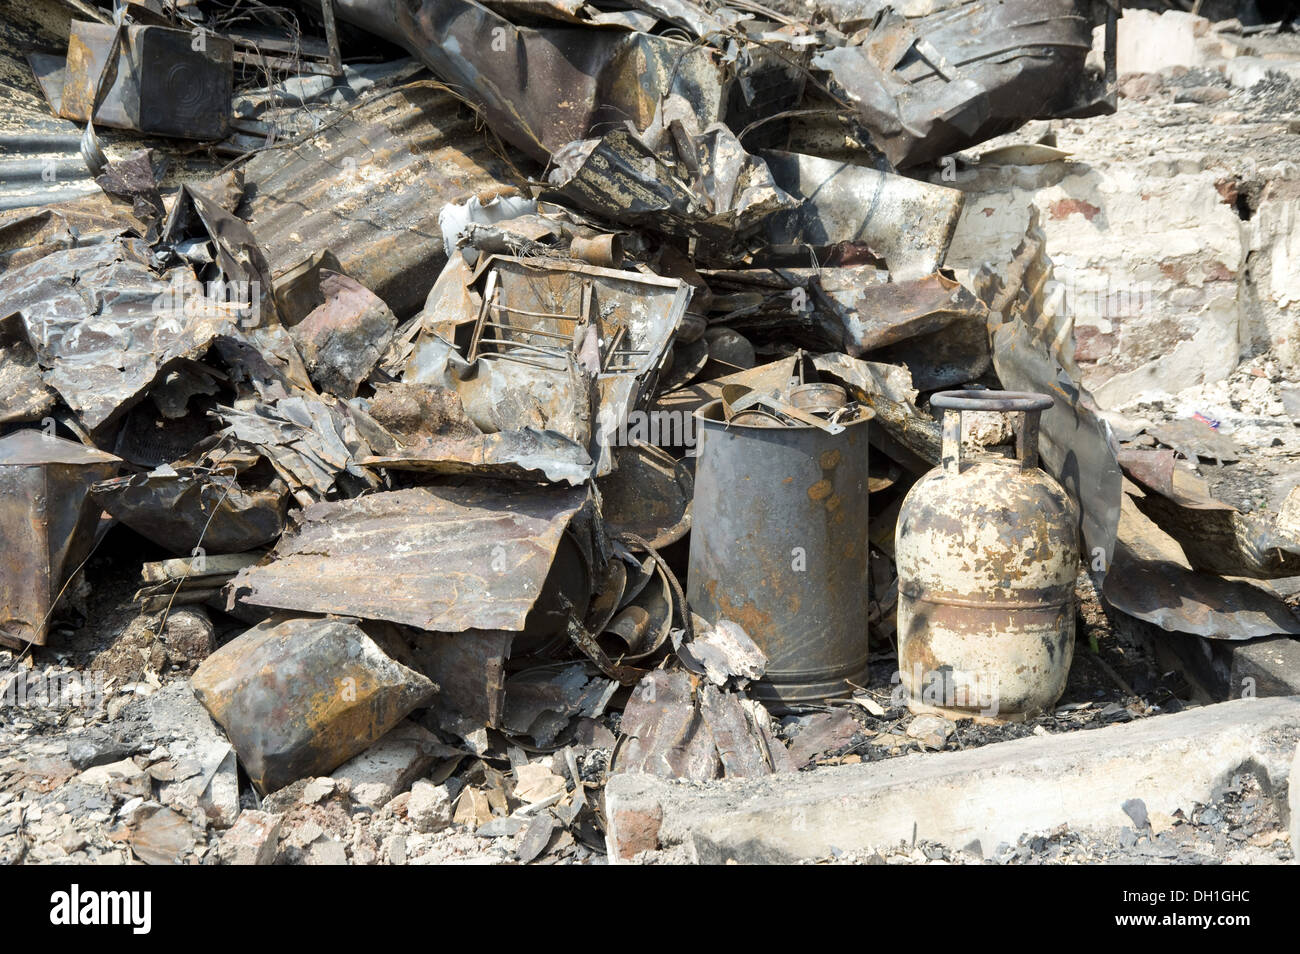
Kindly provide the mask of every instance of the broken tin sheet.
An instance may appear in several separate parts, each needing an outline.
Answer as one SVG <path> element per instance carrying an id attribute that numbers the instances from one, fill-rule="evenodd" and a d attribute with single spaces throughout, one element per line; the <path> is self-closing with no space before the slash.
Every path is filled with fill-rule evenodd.
<path id="1" fill-rule="evenodd" d="M 410 50 L 442 80 L 482 110 L 493 132 L 534 159 L 545 162 L 554 150 L 597 131 L 629 121 L 639 130 L 647 127 L 661 98 L 675 92 L 690 101 L 703 125 L 722 119 L 726 84 L 716 50 L 667 36 L 565 25 L 536 28 L 519 26 L 471 0 L 339 0 L 338 16 Z"/>
<path id="2" fill-rule="evenodd" d="M 361 464 L 393 470 L 446 475 L 466 475 L 524 481 L 540 481 L 578 486 L 593 476 L 595 466 L 585 448 L 558 432 L 531 428 L 521 428 L 496 433 L 467 436 L 433 436 L 405 446 L 386 455 L 363 458 Z"/>
<path id="3" fill-rule="evenodd" d="M 1174 451 L 1126 449 L 1120 451 L 1119 460 L 1127 475 L 1140 484 L 1145 493 L 1131 495 L 1138 509 L 1178 542 L 1189 563 L 1196 570 L 1228 576 L 1273 579 L 1300 576 L 1300 538 L 1278 526 L 1276 518 L 1265 513 L 1244 513 L 1213 497 L 1206 482 L 1188 469 L 1178 465 Z"/>
<path id="4" fill-rule="evenodd" d="M 920 390 L 957 386 L 980 378 L 989 369 L 991 358 L 986 327 L 988 310 L 966 287 L 939 272 L 918 279 L 863 285 L 849 269 L 826 269 L 815 285 L 827 307 L 840 319 L 843 327 L 843 349 L 854 358 L 869 354 L 876 361 L 906 366 L 912 375 L 913 385 Z"/>
<path id="5" fill-rule="evenodd" d="M 1248 582 L 1197 571 L 1188 567 L 1179 546 L 1139 510 L 1129 495 L 1125 493 L 1114 557 L 1100 593 L 1108 603 L 1120 611 L 1171 632 L 1182 632 L 1218 639 L 1240 640 L 1280 634 L 1300 635 L 1300 621 L 1287 604 L 1271 593 Z"/>
<path id="6" fill-rule="evenodd" d="M 217 335 L 236 333 L 231 320 L 239 315 L 239 305 L 206 298 L 187 265 L 158 275 L 151 269 L 149 248 L 137 239 L 123 239 L 118 242 L 59 251 L 0 276 L 0 318 L 18 313 L 48 385 L 58 392 L 94 436 L 101 436 L 173 363 L 200 355 Z"/>
<path id="7" fill-rule="evenodd" d="M 453 96 L 439 83 L 421 80 L 381 94 L 289 148 L 268 149 L 252 157 L 244 168 L 246 189 L 239 210 L 266 253 L 276 288 L 277 304 L 289 322 L 306 312 L 288 297 L 294 286 L 283 281 L 314 262 L 329 262 L 383 300 L 401 318 L 418 309 L 446 260 L 438 219 L 444 205 L 487 190 L 502 189 L 507 182 L 522 186 Z"/>
<path id="8" fill-rule="evenodd" d="M 761 153 L 778 187 L 802 201 L 794 210 L 775 213 L 766 223 L 765 236 L 775 246 L 800 246 L 828 247 L 843 244 L 864 245 L 886 261 L 894 282 L 923 278 L 936 271 L 943 263 L 957 224 L 964 196 L 957 190 L 835 160 L 775 151 Z"/>
<path id="9" fill-rule="evenodd" d="M 329 613 L 392 622 L 449 634 L 470 629 L 523 631 L 529 612 L 541 595 L 566 527 L 587 501 L 584 488 L 499 487 L 477 484 L 468 486 L 424 487 L 378 493 L 356 499 L 312 505 L 299 513 L 267 564 L 242 571 L 231 585 L 231 603 L 314 613 Z"/>
<path id="10" fill-rule="evenodd" d="M 288 492 L 283 482 L 273 479 L 268 487 L 244 487 L 235 475 L 205 468 L 164 465 L 152 472 L 103 481 L 91 488 L 93 497 L 105 510 L 136 532 L 173 553 L 185 555 L 200 547 L 213 554 L 238 553 L 271 543 L 283 533 L 288 509 Z"/>
<path id="11" fill-rule="evenodd" d="M 726 125 L 715 123 L 696 135 L 688 131 L 695 127 L 689 118 L 672 123 L 672 134 L 658 134 L 673 147 L 674 164 L 665 162 L 665 149 L 657 150 L 626 128 L 614 129 L 601 138 L 572 142 L 555 152 L 550 180 L 557 193 L 584 210 L 627 225 L 639 225 L 670 234 L 708 240 L 698 248 L 698 255 L 713 259 L 726 258 L 724 251 L 753 231 L 772 213 L 794 209 L 799 202 L 780 188 L 763 160 L 749 155 Z"/>
<path id="12" fill-rule="evenodd" d="M 897 169 L 933 160 L 1015 129 L 1030 119 L 1114 113 L 1116 93 L 1103 74 L 1084 67 L 1092 46 L 1093 6 L 1088 0 L 1007 0 L 1003 2 L 952 0 L 925 5 L 912 17 L 870 0 L 820 0 L 842 30 L 864 21 L 870 28 L 859 44 L 825 49 L 813 59 L 813 67 L 830 73 L 832 90 L 852 103 L 875 143 Z M 1113 70 L 1115 50 L 1107 47 L 1108 67 Z"/>

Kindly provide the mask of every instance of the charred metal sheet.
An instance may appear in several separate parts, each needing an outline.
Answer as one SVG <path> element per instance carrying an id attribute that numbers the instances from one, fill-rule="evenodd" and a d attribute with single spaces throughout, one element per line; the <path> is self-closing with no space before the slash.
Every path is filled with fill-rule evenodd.
<path id="1" fill-rule="evenodd" d="M 854 735 L 860 730 L 860 726 L 847 709 L 839 708 L 826 712 L 815 713 L 798 719 L 799 728 L 793 739 L 788 752 L 793 768 L 800 769 L 825 755 L 840 751 L 849 745 Z"/>
<path id="2" fill-rule="evenodd" d="M 561 434 L 532 428 L 522 428 L 490 434 L 424 438 L 385 455 L 364 458 L 361 462 L 364 466 L 443 475 L 473 475 L 513 480 L 540 481 L 578 486 L 591 477 L 595 466 L 585 448 Z"/>
<path id="3" fill-rule="evenodd" d="M 893 282 L 927 277 L 941 266 L 954 233 L 964 196 L 960 191 L 839 161 L 775 151 L 761 153 L 778 187 L 801 201 L 795 210 L 775 213 L 763 229 L 767 240 L 777 246 L 810 246 L 821 248 L 845 244 L 864 245 L 887 262 Z"/>
<path id="4" fill-rule="evenodd" d="M 541 748 L 550 748 L 575 717 L 599 717 L 617 687 L 611 680 L 590 674 L 586 665 L 579 663 L 562 666 L 546 666 L 529 669 L 512 675 L 507 679 L 505 689 L 505 706 L 501 729 L 515 736 L 529 736 Z"/>
<path id="5" fill-rule="evenodd" d="M 847 695 L 866 678 L 868 575 L 868 446 L 869 410 L 834 433 L 815 426 L 759 427 L 727 420 L 724 398 L 696 412 L 699 439 L 687 598 L 694 609 L 711 624 L 725 618 L 737 622 L 769 659 L 764 678 L 754 686 L 754 697 L 788 706 Z"/>
<path id="6" fill-rule="evenodd" d="M 507 182 L 523 185 L 491 149 L 488 140 L 442 85 L 424 80 L 381 93 L 327 127 L 290 144 L 258 153 L 245 166 L 246 193 L 238 210 L 267 254 L 278 296 L 282 277 L 330 252 L 340 270 L 379 296 L 400 318 L 417 311 L 446 260 L 438 219 L 442 206 L 485 190 L 498 190 Z M 286 314 L 296 314 L 290 301 L 276 300 Z"/>
<path id="7" fill-rule="evenodd" d="M 325 498 L 332 490 L 357 491 L 377 487 L 379 480 L 358 462 L 372 454 L 369 445 L 358 431 L 350 415 L 337 405 L 306 397 L 291 397 L 278 400 L 271 404 L 255 404 L 249 411 L 219 406 L 217 412 L 228 426 L 220 434 L 260 453 L 288 485 L 291 493 L 304 506 Z"/>
<path id="8" fill-rule="evenodd" d="M 59 393 L 93 435 L 102 435 L 159 377 L 178 363 L 201 354 L 218 334 L 233 332 L 231 318 L 239 315 L 238 305 L 206 297 L 187 265 L 156 276 L 150 265 L 150 250 L 137 239 L 123 239 L 118 242 L 57 252 L 0 276 L 0 318 L 18 313 L 48 385 Z"/>
<path id="9" fill-rule="evenodd" d="M 429 702 L 438 688 L 429 679 L 391 659 L 353 620 L 328 616 L 324 619 L 294 619 L 261 623 L 215 651 L 200 664 L 190 682 L 199 700 L 228 735 L 252 782 L 265 794 L 301 778 L 325 775 L 381 738 L 413 710 Z"/>
<path id="10" fill-rule="evenodd" d="M 690 529 L 690 514 L 694 488 L 690 472 L 659 447 L 637 441 L 613 448 L 614 470 L 596 482 L 602 498 L 602 514 L 607 526 L 615 533 L 630 531 L 645 540 L 653 549 L 661 549 L 681 539 Z"/>
<path id="11" fill-rule="evenodd" d="M 128 26 L 120 47 L 114 80 L 93 118 L 97 124 L 135 130 L 148 134 L 196 139 L 220 139 L 228 135 L 233 86 L 232 45 L 228 39 L 210 31 L 204 31 L 204 43 L 197 50 L 192 31 L 149 25 Z M 61 116 L 82 122 L 90 120 L 99 82 L 112 48 L 117 26 L 72 20 L 67 61 L 62 77 L 52 73 L 42 77 L 43 91 Z"/>
<path id="12" fill-rule="evenodd" d="M 36 430 L 25 428 L 0 439 L 0 538 L 3 542 L 3 566 L 0 575 L 0 643 L 20 648 L 45 644 L 47 624 L 65 584 L 90 552 L 101 512 L 88 495 L 91 485 L 116 474 L 121 463 L 115 456 Z"/>
<path id="13" fill-rule="evenodd" d="M 649 125 L 661 97 L 677 92 L 690 102 L 704 125 L 722 119 L 726 83 L 716 50 L 665 36 L 560 25 L 540 29 L 518 26 L 471 0 L 339 0 L 338 16 L 399 44 L 421 59 L 436 75 L 483 111 L 493 131 L 535 160 L 546 161 L 557 148 L 628 120 L 639 130 Z"/>
<path id="14" fill-rule="evenodd" d="M 12 315 L 5 319 L 0 319 L 0 424 L 40 422 L 53 411 L 57 403 L 57 393 L 45 384 L 36 353 L 28 342 L 20 318 Z"/>
<path id="15" fill-rule="evenodd" d="M 1176 450 L 1189 459 L 1201 459 L 1219 464 L 1241 460 L 1246 451 L 1230 437 L 1217 431 L 1214 427 L 1194 419 L 1173 420 L 1147 430 L 1161 443 Z"/>
<path id="16" fill-rule="evenodd" d="M 1217 639 L 1240 640 L 1280 634 L 1300 635 L 1300 620 L 1285 602 L 1263 589 L 1242 580 L 1231 579 L 1190 569 L 1179 546 L 1137 508 L 1130 495 L 1125 493 L 1114 557 L 1100 594 L 1115 609 L 1171 632 L 1189 633 Z"/>
<path id="17" fill-rule="evenodd" d="M 742 687 L 746 681 L 761 678 L 767 666 L 767 657 L 740 625 L 731 620 L 723 619 L 713 626 L 701 618 L 694 617 L 694 638 L 678 646 L 678 657 L 694 672 L 703 675 L 715 685 L 722 686 L 732 679 L 737 679 Z"/>
<path id="18" fill-rule="evenodd" d="M 384 620 L 432 631 L 453 633 L 471 629 L 522 631 L 551 573 L 564 531 L 585 503 L 585 489 L 525 488 L 474 485 L 461 487 L 425 487 L 378 493 L 357 499 L 313 505 L 300 512 L 274 552 L 271 563 L 242 572 L 232 585 L 232 601 L 254 606 Z"/>
<path id="19" fill-rule="evenodd" d="M 762 738 L 757 736 L 739 696 L 721 691 L 713 685 L 704 685 L 699 690 L 699 704 L 701 719 L 710 729 L 722 768 L 723 776 L 729 778 L 754 778 L 772 774 L 772 768 L 768 763 Z"/>
<path id="20" fill-rule="evenodd" d="M 1300 576 L 1300 538 L 1279 525 L 1275 515 L 1243 512 L 1213 497 L 1206 482 L 1188 469 L 1178 465 L 1174 451 L 1126 449 L 1120 451 L 1119 460 L 1127 475 L 1140 484 L 1145 492 L 1131 495 L 1138 509 L 1178 542 L 1191 566 L 1198 571 L 1259 579 L 1273 579 Z"/>
<path id="21" fill-rule="evenodd" d="M 611 773 L 642 772 L 662 777 L 706 781 L 720 776 L 721 766 L 712 731 L 700 715 L 694 702 L 691 676 L 685 671 L 659 671 L 648 674 L 634 689 L 623 712 L 621 731 L 624 737 L 614 755 Z"/>
<path id="22" fill-rule="evenodd" d="M 937 158 L 1016 129 L 1029 119 L 1092 115 L 1115 111 L 1114 77 L 1084 67 L 1092 46 L 1093 4 L 1087 0 L 946 0 L 922 6 L 915 17 L 870 0 L 820 0 L 845 32 L 854 22 L 870 26 L 859 44 L 825 49 L 814 58 L 813 67 L 830 72 L 833 90 L 851 102 L 877 145 L 898 169 Z M 1106 51 L 1108 71 L 1113 74 L 1115 50 L 1112 41 Z"/>
<path id="23" fill-rule="evenodd" d="M 843 329 L 842 348 L 854 358 L 870 354 L 874 361 L 907 366 L 915 387 L 922 390 L 953 386 L 978 379 L 991 365 L 986 326 L 988 310 L 966 287 L 938 272 L 920 279 L 865 285 L 853 281 L 850 269 L 828 269 L 815 286 L 827 308 L 840 319 Z M 848 284 L 838 284 L 841 278 L 849 278 Z"/>
<path id="24" fill-rule="evenodd" d="M 161 231 L 167 265 L 189 261 L 200 279 L 210 287 L 222 288 L 224 296 L 239 306 L 239 323 L 243 330 L 274 324 L 277 318 L 271 271 L 262 248 L 244 220 L 231 213 L 220 200 L 226 182 L 218 178 L 202 187 L 183 183 Z M 195 259 L 182 254 L 182 249 L 197 245 L 203 245 L 203 252 Z M 232 189 L 237 194 L 241 187 L 237 179 Z"/>
<path id="25" fill-rule="evenodd" d="M 440 725 L 463 736 L 483 726 L 501 727 L 505 700 L 505 666 L 516 634 L 511 632 L 467 630 L 459 633 L 416 633 L 411 638 L 411 651 L 421 671 L 440 687 L 431 705 Z"/>
<path id="26" fill-rule="evenodd" d="M 558 194 L 583 209 L 613 221 L 646 227 L 670 234 L 706 239 L 710 244 L 699 249 L 699 254 L 713 259 L 726 258 L 728 248 L 740 242 L 772 214 L 793 209 L 798 203 L 779 186 L 763 161 L 748 154 L 731 131 L 719 122 L 698 133 L 689 121 L 675 120 L 669 132 L 657 133 L 667 143 L 675 162 L 665 162 L 664 152 L 637 135 L 625 128 L 615 129 L 603 137 L 573 142 L 555 152 L 550 182 Z"/>
<path id="27" fill-rule="evenodd" d="M 244 486 L 233 472 L 215 471 L 205 467 L 165 466 L 149 473 L 103 481 L 92 487 L 92 496 L 105 510 L 145 538 L 174 553 L 187 555 L 199 547 L 213 554 L 238 553 L 271 543 L 284 531 L 289 497 L 284 483 L 275 478 L 265 487 Z"/>
<path id="28" fill-rule="evenodd" d="M 324 302 L 290 330 L 290 335 L 297 346 L 313 383 L 319 388 L 341 398 L 354 398 L 361 383 L 366 380 L 384 352 L 397 326 L 397 320 L 384 302 L 359 283 L 341 274 L 323 269 L 320 273 Z"/>
<path id="29" fill-rule="evenodd" d="M 1082 518 L 1082 544 L 1086 548 L 1085 565 L 1096 567 L 1109 565 L 1119 521 L 1123 476 L 1117 460 L 1117 446 L 1109 425 L 1100 415 L 1091 394 L 1082 386 L 1073 358 L 1073 318 L 1055 311 L 1051 297 L 1052 267 L 1036 211 L 1032 211 L 1025 240 L 1017 247 L 1005 281 L 986 264 L 975 279 L 977 295 L 989 306 L 994 368 L 1004 388 L 1050 394 L 1056 405 L 1043 414 L 1040 449 L 1043 469 L 1066 488 L 1079 506 Z"/>

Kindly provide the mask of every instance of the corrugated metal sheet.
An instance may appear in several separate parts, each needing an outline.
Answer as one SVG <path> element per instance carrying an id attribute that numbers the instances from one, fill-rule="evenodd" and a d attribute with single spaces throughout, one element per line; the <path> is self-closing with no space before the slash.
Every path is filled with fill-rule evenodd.
<path id="1" fill-rule="evenodd" d="M 274 277 L 280 278 L 314 257 L 332 251 L 344 272 L 380 296 L 400 318 L 420 307 L 446 259 L 437 216 L 444 205 L 505 182 L 523 185 L 510 175 L 507 165 L 491 152 L 486 135 L 476 127 L 474 119 L 437 83 L 422 80 L 385 93 L 314 136 L 255 156 L 245 167 L 246 195 L 239 211 L 267 253 Z"/>

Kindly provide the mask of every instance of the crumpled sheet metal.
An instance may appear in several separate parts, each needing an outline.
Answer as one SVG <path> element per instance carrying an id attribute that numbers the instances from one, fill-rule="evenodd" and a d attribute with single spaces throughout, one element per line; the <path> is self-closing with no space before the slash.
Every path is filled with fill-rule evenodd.
<path id="1" fill-rule="evenodd" d="M 290 335 L 298 349 L 313 383 L 321 390 L 342 398 L 354 397 L 385 351 L 397 326 L 397 320 L 384 302 L 355 280 L 327 269 L 320 269 L 320 284 L 325 301 L 290 329 Z"/>
<path id="2" fill-rule="evenodd" d="M 122 463 L 117 457 L 34 429 L 23 429 L 0 439 L 0 555 L 0 643 L 17 648 L 45 643 L 48 620 L 68 575 L 78 569 L 91 550 L 101 511 L 87 493 L 93 483 L 115 475 Z"/>
<path id="3" fill-rule="evenodd" d="M 1188 633 L 1216 639 L 1241 640 L 1281 634 L 1300 635 L 1300 619 L 1283 601 L 1271 593 L 1248 582 L 1193 570 L 1188 566 L 1178 545 L 1140 511 L 1129 495 L 1125 493 L 1114 557 L 1101 590 L 1102 597 L 1115 609 L 1171 632 Z"/>
<path id="4" fill-rule="evenodd" d="M 19 313 L 28 341 L 44 371 L 44 381 L 60 395 L 94 437 L 105 434 L 163 373 L 180 360 L 196 357 L 220 334 L 235 333 L 230 304 L 204 298 L 186 265 L 158 275 L 150 268 L 150 252 L 142 241 L 125 238 L 119 242 L 57 252 L 0 276 L 0 318 Z"/>
<path id="5" fill-rule="evenodd" d="M 715 51 L 678 39 L 649 34 L 557 25 L 539 29 L 517 26 L 472 0 L 339 0 L 338 16 L 408 49 L 459 94 L 484 111 L 491 130 L 535 160 L 546 161 L 556 148 L 629 120 L 640 130 L 648 126 L 661 97 L 676 92 L 692 103 L 704 125 L 722 119 L 726 82 Z"/>
<path id="6" fill-rule="evenodd" d="M 1175 452 L 1168 450 L 1143 450 L 1126 448 L 1120 451 L 1119 460 L 1127 475 L 1142 486 L 1142 495 L 1131 494 L 1138 509 L 1178 542 L 1191 567 L 1199 571 L 1227 576 L 1272 579 L 1300 576 L 1300 538 L 1279 528 L 1275 520 L 1257 513 L 1244 513 L 1212 496 L 1207 483 L 1195 474 L 1177 465 Z"/>
<path id="7" fill-rule="evenodd" d="M 421 671 L 440 687 L 430 707 L 442 728 L 464 736 L 484 726 L 497 727 L 501 726 L 505 703 L 506 663 L 510 656 L 515 632 L 467 630 L 455 633 L 424 632 L 413 635 L 410 641 L 412 654 Z"/>
<path id="8" fill-rule="evenodd" d="M 230 602 L 299 612 L 328 613 L 392 622 L 437 632 L 452 633 L 473 629 L 521 632 L 547 581 L 565 530 L 587 501 L 585 488 L 471 486 L 421 487 L 314 505 L 299 512 L 267 564 L 242 571 L 231 584 Z"/>
<path id="9" fill-rule="evenodd" d="M 626 128 L 614 129 L 600 138 L 574 141 L 555 152 L 550 182 L 558 194 L 583 209 L 620 223 L 643 226 L 670 234 L 707 240 L 698 253 L 709 258 L 723 258 L 723 251 L 757 229 L 770 214 L 793 209 L 799 202 L 778 186 L 763 160 L 749 155 L 726 125 L 715 123 L 696 136 L 685 132 L 671 140 L 678 146 L 680 176 L 644 140 Z"/>
<path id="10" fill-rule="evenodd" d="M 772 734 L 767 713 L 760 705 L 707 684 L 696 689 L 691 675 L 684 671 L 658 670 L 646 675 L 632 692 L 623 714 L 620 743 L 612 758 L 611 771 L 619 773 L 638 772 L 699 782 L 721 777 L 757 777 L 791 769 L 787 749 Z"/>
<path id="11" fill-rule="evenodd" d="M 351 416 L 339 406 L 309 397 L 287 397 L 268 404 L 257 404 L 249 411 L 219 406 L 217 411 L 227 426 L 221 434 L 261 453 L 285 482 L 297 501 L 304 506 L 323 499 L 338 486 L 358 490 L 379 487 L 379 479 L 359 462 L 371 455 L 371 449 L 357 429 Z"/>
<path id="12" fill-rule="evenodd" d="M 270 793 L 300 778 L 325 775 L 381 738 L 413 710 L 429 702 L 438 688 L 430 680 L 387 656 L 353 619 L 331 617 L 262 622 L 217 650 L 200 664 L 190 682 L 199 700 L 227 734 L 249 776 L 261 792 Z"/>
<path id="13" fill-rule="evenodd" d="M 1092 115 L 1115 111 L 1115 89 L 1105 84 L 1114 77 L 1089 73 L 1084 66 L 1093 41 L 1090 0 L 962 0 L 924 5 L 916 16 L 906 16 L 872 0 L 822 0 L 822 5 L 834 10 L 833 21 L 846 30 L 852 22 L 875 18 L 860 44 L 824 50 L 813 59 L 813 67 L 830 73 L 833 91 L 842 94 L 855 108 L 877 146 L 898 169 L 932 160 L 1018 128 L 1029 119 Z M 1113 75 L 1114 45 L 1107 47 L 1107 68 Z"/>
<path id="14" fill-rule="evenodd" d="M 581 485 L 593 475 L 595 466 L 586 449 L 568 437 L 553 431 L 526 427 L 496 433 L 465 436 L 434 436 L 406 445 L 384 455 L 364 458 L 361 463 L 368 467 L 380 467 L 390 470 L 446 475 L 475 475 L 488 478 Z"/>
<path id="15" fill-rule="evenodd" d="M 959 283 L 937 272 L 924 278 L 865 285 L 851 280 L 842 286 L 835 283 L 847 269 L 828 269 L 818 280 L 816 288 L 827 307 L 838 316 L 843 326 L 843 349 L 854 358 L 870 354 L 875 361 L 905 365 L 911 373 L 914 386 L 923 391 L 958 385 L 980 378 L 992 363 L 986 331 L 988 308 Z"/>
<path id="16" fill-rule="evenodd" d="M 540 666 L 511 675 L 505 683 L 505 707 L 500 727 L 511 735 L 531 737 L 537 747 L 551 749 L 575 716 L 594 718 L 602 714 L 618 685 L 611 680 L 590 673 L 585 663 L 561 666 Z"/>
<path id="17" fill-rule="evenodd" d="M 284 530 L 289 498 L 286 486 L 276 478 L 266 487 L 243 487 L 234 474 L 197 467 L 164 467 L 148 473 L 99 482 L 92 489 L 92 496 L 107 512 L 142 536 L 177 555 L 188 555 L 201 545 L 205 552 L 216 554 L 239 553 L 274 542 Z"/>
<path id="18" fill-rule="evenodd" d="M 0 319 L 0 425 L 38 422 L 51 414 L 58 402 L 58 394 L 46 385 L 35 351 L 29 344 L 20 317 L 11 315 L 6 319 Z"/>
<path id="19" fill-rule="evenodd" d="M 524 184 L 493 151 L 471 117 L 462 116 L 459 102 L 438 83 L 422 81 L 384 92 L 313 135 L 285 147 L 269 149 L 251 158 L 245 168 L 245 192 L 238 210 L 266 252 L 278 296 L 285 277 L 329 253 L 339 269 L 384 300 L 400 318 L 417 310 L 446 260 L 438 220 L 441 207 L 483 191 Z M 295 314 L 295 304 L 281 296 L 276 305 L 287 314 Z"/>
<path id="20" fill-rule="evenodd" d="M 795 209 L 774 214 L 764 225 L 765 238 L 775 246 L 831 246 L 848 243 L 864 245 L 885 260 L 895 283 L 929 276 L 942 265 L 954 233 L 964 197 L 961 191 L 839 161 L 776 151 L 761 152 L 778 187 L 801 201 Z"/>
<path id="21" fill-rule="evenodd" d="M 1032 211 L 1026 237 L 1017 248 L 1004 280 L 987 264 L 975 278 L 977 294 L 989 307 L 994 369 L 1004 389 L 1052 395 L 1055 405 L 1042 413 L 1039 438 L 1041 465 L 1070 495 L 1080 508 L 1084 564 L 1103 574 L 1113 555 L 1120 514 L 1123 475 L 1117 459 L 1117 444 L 1109 424 L 1101 417 L 1090 393 L 1083 387 L 1073 360 L 1073 319 L 1055 310 L 1050 294 L 1053 272 L 1036 211 Z"/>

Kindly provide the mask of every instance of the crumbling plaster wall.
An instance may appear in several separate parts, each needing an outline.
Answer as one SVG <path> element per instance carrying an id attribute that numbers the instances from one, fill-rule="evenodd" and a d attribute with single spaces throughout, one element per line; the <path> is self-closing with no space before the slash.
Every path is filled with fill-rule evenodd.
<path id="1" fill-rule="evenodd" d="M 1056 125 L 1057 143 L 1070 157 L 1037 165 L 951 164 L 931 177 L 966 192 L 966 202 L 946 263 L 964 276 L 984 262 L 1005 261 L 1025 232 L 1031 206 L 1037 207 L 1060 286 L 1058 302 L 1076 319 L 1077 359 L 1086 381 L 1103 407 L 1119 406 L 1143 393 L 1177 391 L 1226 377 L 1242 358 L 1269 349 L 1289 374 L 1300 376 L 1300 169 L 1285 142 L 1270 138 L 1269 125 L 1219 105 L 1175 101 L 1171 91 L 1156 94 L 1162 83 L 1193 68 L 1214 71 L 1248 88 L 1269 71 L 1300 75 L 1300 61 L 1267 60 L 1265 72 L 1232 70 L 1229 65 L 1256 57 L 1224 58 L 1225 44 L 1191 35 L 1207 22 L 1190 17 L 1183 37 L 1164 31 L 1165 44 L 1151 49 L 1146 72 L 1123 77 L 1130 89 L 1153 94 L 1149 103 L 1122 98 L 1117 115 Z M 1121 22 L 1121 65 L 1137 63 L 1125 45 L 1130 13 Z"/>

